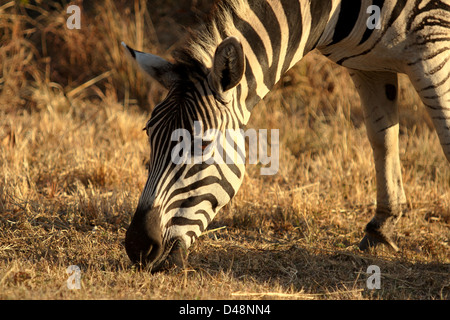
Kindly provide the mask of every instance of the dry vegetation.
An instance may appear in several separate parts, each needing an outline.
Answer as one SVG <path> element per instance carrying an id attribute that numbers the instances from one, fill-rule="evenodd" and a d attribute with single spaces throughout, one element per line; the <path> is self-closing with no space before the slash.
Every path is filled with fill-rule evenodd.
<path id="1" fill-rule="evenodd" d="M 375 186 L 371 149 L 363 126 L 359 100 L 346 71 L 313 53 L 286 75 L 252 115 L 250 127 L 280 129 L 280 172 L 274 176 L 261 176 L 257 165 L 249 166 L 244 183 L 232 204 L 225 208 L 191 250 L 186 270 L 174 269 L 164 273 L 149 274 L 132 268 L 123 247 L 124 236 L 145 181 L 148 146 L 143 128 L 152 108 L 165 94 L 159 86 L 144 79 L 124 57 L 119 44 L 123 40 L 137 48 L 168 56 L 185 31 L 181 25 L 191 26 L 208 11 L 212 1 L 114 1 L 77 2 L 82 8 L 81 30 L 66 29 L 66 4 L 44 1 L 1 1 L 0 10 L 0 299 L 354 299 L 450 299 L 449 240 L 450 208 L 450 169 L 422 105 L 406 78 L 401 78 L 401 156 L 409 212 L 398 224 L 397 240 L 401 251 L 397 254 L 382 248 L 362 254 L 356 245 L 363 235 L 363 228 L 374 212 Z M 381 290 L 366 290 L 367 266 L 377 264 L 382 270 Z M 82 290 L 68 290 L 66 268 L 78 264 L 82 273 Z"/>

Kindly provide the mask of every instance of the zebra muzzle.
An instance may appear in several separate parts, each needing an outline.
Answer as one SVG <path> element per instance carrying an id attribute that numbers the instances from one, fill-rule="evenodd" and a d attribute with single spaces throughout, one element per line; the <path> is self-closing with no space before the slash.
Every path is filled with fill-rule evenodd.
<path id="1" fill-rule="evenodd" d="M 137 265 L 144 266 L 149 266 L 153 265 L 155 261 L 158 261 L 162 253 L 162 248 L 161 244 L 146 237 L 141 237 L 131 232 L 127 232 L 125 243 L 126 251 L 132 263 Z"/>
<path id="2" fill-rule="evenodd" d="M 152 265 L 150 266 L 151 272 L 163 271 L 175 267 L 184 268 L 186 264 L 187 252 L 186 246 L 185 246 L 183 241 L 179 239 L 174 239 L 176 240 L 171 241 L 171 244 L 167 245 L 165 250 L 159 257 L 158 259 L 153 261 Z"/>
<path id="3" fill-rule="evenodd" d="M 135 214 L 131 223 L 126 233 L 125 242 L 125 248 L 128 256 L 133 264 L 152 272 L 161 271 L 173 267 L 184 267 L 187 254 L 187 249 L 184 241 L 180 238 L 174 238 L 164 241 L 161 234 L 158 211 L 158 208 L 152 208 L 149 210 L 144 210 L 138 209 Z"/>
<path id="4" fill-rule="evenodd" d="M 153 208 L 150 210 L 137 210 L 129 227 L 126 233 L 125 240 L 125 248 L 128 255 L 133 264 L 137 264 L 143 266 L 151 266 L 156 261 L 160 261 L 160 257 L 164 254 L 161 232 L 158 226 L 159 226 L 158 216 Z"/>

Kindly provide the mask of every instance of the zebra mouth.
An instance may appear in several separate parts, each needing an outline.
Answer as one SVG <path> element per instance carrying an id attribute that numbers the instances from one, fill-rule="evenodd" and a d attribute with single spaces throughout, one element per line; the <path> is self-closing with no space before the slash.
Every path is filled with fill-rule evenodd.
<path id="1" fill-rule="evenodd" d="M 159 258 L 158 258 L 148 266 L 148 267 L 152 273 L 155 272 L 164 271 L 175 267 L 184 268 L 186 262 L 187 252 L 186 247 L 182 239 L 174 239 L 168 243 L 165 247 L 165 249 Z"/>

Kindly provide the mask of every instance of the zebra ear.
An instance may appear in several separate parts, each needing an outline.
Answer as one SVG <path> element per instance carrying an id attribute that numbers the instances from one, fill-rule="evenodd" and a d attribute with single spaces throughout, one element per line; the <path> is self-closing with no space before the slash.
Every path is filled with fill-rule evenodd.
<path id="1" fill-rule="evenodd" d="M 224 93 L 238 85 L 242 78 L 245 68 L 245 62 L 243 49 L 239 40 L 234 37 L 227 37 L 217 48 L 214 57 L 212 69 L 208 77 L 208 80 L 213 90 L 214 90 L 218 93 Z"/>
<path id="2" fill-rule="evenodd" d="M 128 54 L 132 59 L 136 61 L 140 68 L 166 88 L 169 89 L 174 82 L 179 78 L 177 74 L 173 71 L 173 65 L 166 60 L 158 56 L 148 53 L 146 53 L 132 49 L 123 42 L 122 41 L 122 46 L 124 46 Z"/>

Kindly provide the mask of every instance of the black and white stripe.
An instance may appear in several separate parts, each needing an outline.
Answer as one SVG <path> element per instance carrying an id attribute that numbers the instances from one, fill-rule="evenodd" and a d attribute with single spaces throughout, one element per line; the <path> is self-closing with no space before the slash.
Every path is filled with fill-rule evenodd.
<path id="1" fill-rule="evenodd" d="M 402 184 L 398 148 L 397 73 L 407 73 L 433 119 L 445 154 L 450 162 L 450 2 L 445 0 L 224 0 L 217 4 L 208 22 L 191 35 L 186 45 L 176 50 L 174 54 L 176 62 L 172 64 L 157 56 L 136 51 L 127 47 L 132 56 L 145 71 L 169 89 L 168 97 L 155 108 L 146 127 L 151 147 L 150 173 L 134 218 L 127 235 L 127 250 L 132 260 L 144 257 L 156 266 L 169 254 L 175 239 L 188 248 L 206 227 L 221 207 L 231 200 L 240 187 L 244 174 L 244 166 L 236 164 L 220 165 L 216 164 L 176 165 L 170 161 L 170 153 L 176 142 L 170 141 L 171 132 L 179 127 L 193 131 L 193 121 L 201 121 L 205 128 L 238 129 L 246 124 L 253 108 L 271 89 L 282 75 L 312 50 L 317 49 L 334 62 L 348 68 L 360 94 L 370 141 L 373 147 L 377 176 L 377 213 L 366 229 L 366 235 L 361 244 L 362 249 L 380 242 L 396 247 L 391 238 L 392 228 L 406 201 Z M 380 9 L 379 28 L 368 28 L 369 6 L 376 6 Z M 147 233 L 152 245 L 143 248 L 138 242 L 143 242 L 141 233 Z M 160 241 L 164 253 L 153 254 L 154 242 Z M 154 234 L 163 239 L 155 241 Z"/>

